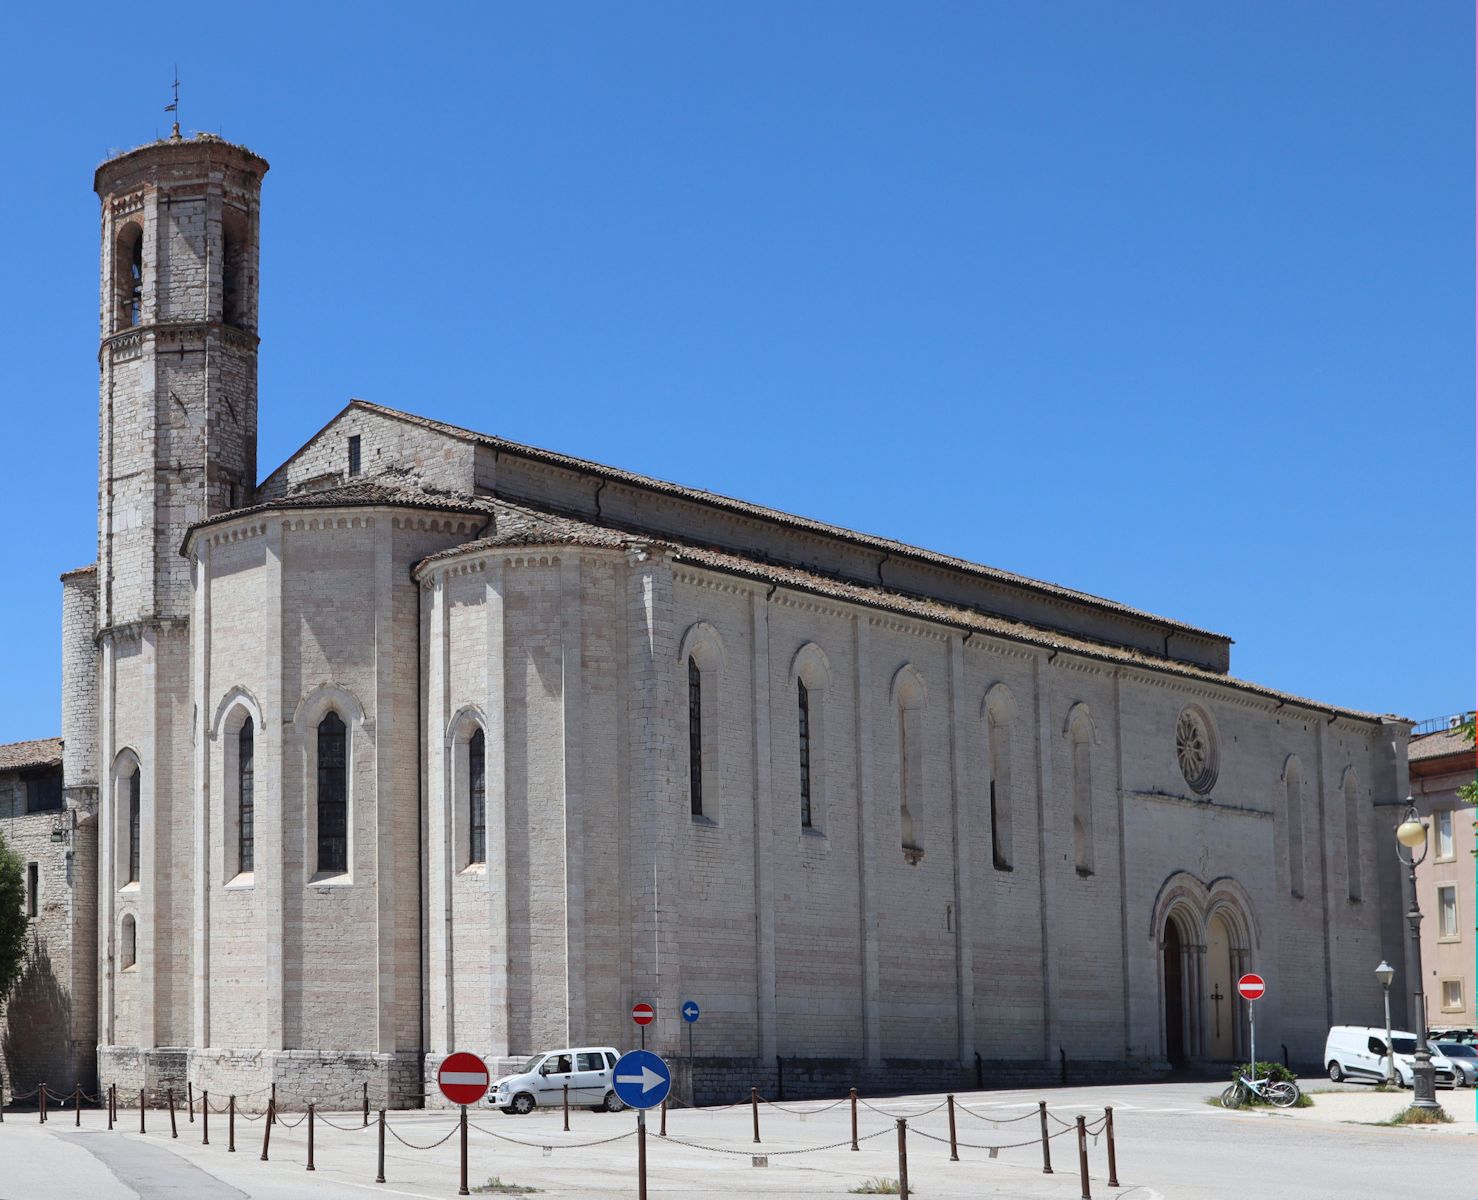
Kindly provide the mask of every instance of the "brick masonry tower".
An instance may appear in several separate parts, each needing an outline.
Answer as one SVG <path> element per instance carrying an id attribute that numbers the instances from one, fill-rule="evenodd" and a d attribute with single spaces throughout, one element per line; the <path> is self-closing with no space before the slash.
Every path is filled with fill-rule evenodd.
<path id="1" fill-rule="evenodd" d="M 206 133 L 186 139 L 176 135 L 117 156 L 97 168 L 94 185 L 101 203 L 99 533 L 95 604 L 98 639 L 97 748 L 99 899 L 99 1066 L 106 1080 L 112 1068 L 132 1067 L 152 1086 L 175 1077 L 187 1045 L 198 1044 L 199 954 L 193 935 L 202 918 L 206 823 L 192 742 L 192 565 L 179 551 L 191 524 L 250 503 L 256 473 L 259 220 L 260 187 L 269 164 L 251 152 Z"/>

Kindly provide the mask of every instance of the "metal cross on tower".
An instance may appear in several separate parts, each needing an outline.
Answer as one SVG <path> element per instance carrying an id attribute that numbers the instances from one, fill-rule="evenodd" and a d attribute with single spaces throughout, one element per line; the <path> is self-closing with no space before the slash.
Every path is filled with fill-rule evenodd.
<path id="1" fill-rule="evenodd" d="M 174 114 L 172 133 L 172 138 L 179 139 L 181 135 L 178 117 L 179 89 L 178 69 L 176 64 L 174 71 L 173 88 L 173 102 L 165 107 L 164 111 Z"/>

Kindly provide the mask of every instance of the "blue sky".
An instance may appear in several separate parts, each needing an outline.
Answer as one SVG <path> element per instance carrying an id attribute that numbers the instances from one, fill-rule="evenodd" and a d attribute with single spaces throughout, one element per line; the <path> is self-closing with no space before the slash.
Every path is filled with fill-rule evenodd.
<path id="1" fill-rule="evenodd" d="M 267 474 L 352 395 L 884 535 L 1079 588 L 1232 635 L 1235 674 L 1333 703 L 1424 718 L 1470 705 L 1474 685 L 1473 10 L 1464 3 L 1019 3 L 316 5 L 178 6 L 137 22 L 114 7 L 24 5 L 9 13 L 0 70 L 3 227 L 9 232 L 0 300 L 5 596 L 0 742 L 59 731 L 59 573 L 96 556 L 96 162 L 167 131 L 168 82 L 180 63 L 183 124 L 245 142 L 272 162 L 264 191 L 260 474 Z"/>

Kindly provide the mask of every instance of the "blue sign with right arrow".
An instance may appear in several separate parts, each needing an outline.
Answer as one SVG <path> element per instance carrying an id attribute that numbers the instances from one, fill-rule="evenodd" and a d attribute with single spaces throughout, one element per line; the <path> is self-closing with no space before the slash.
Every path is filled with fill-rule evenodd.
<path id="1" fill-rule="evenodd" d="M 691 1000 L 684 1002 L 681 1008 L 681 1014 L 684 1020 L 689 1023 L 695 1022 L 699 1019 L 700 1011 L 698 1004 Z"/>
<path id="2" fill-rule="evenodd" d="M 658 1107 L 667 1098 L 671 1088 L 671 1072 L 664 1060 L 656 1054 L 643 1050 L 634 1050 L 625 1054 L 617 1061 L 613 1074 L 613 1089 L 620 1100 L 631 1109 L 644 1110 Z"/>

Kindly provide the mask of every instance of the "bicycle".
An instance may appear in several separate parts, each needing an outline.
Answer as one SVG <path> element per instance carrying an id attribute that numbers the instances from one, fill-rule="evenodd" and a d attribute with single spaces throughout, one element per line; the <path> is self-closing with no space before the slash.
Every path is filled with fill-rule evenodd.
<path id="1" fill-rule="evenodd" d="M 1252 1102 L 1254 1098 L 1265 1100 L 1280 1108 L 1286 1108 L 1295 1105 L 1302 1094 L 1296 1083 L 1268 1078 L 1254 1079 L 1240 1073 L 1236 1080 L 1223 1091 L 1220 1098 L 1221 1105 L 1228 1109 L 1236 1109 Z"/>

